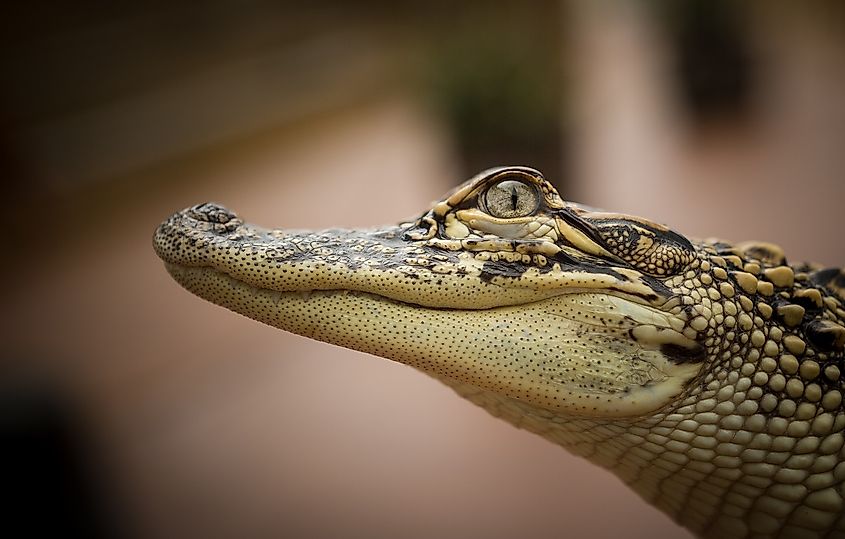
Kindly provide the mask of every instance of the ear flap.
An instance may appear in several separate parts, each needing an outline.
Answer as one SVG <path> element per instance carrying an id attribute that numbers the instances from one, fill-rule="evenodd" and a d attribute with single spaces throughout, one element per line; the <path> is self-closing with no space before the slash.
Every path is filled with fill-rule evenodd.
<path id="1" fill-rule="evenodd" d="M 688 239 L 662 226 L 634 218 L 627 218 L 623 215 L 618 217 L 589 219 L 604 247 L 610 252 L 638 270 L 654 276 L 666 276 L 679 273 L 685 269 L 694 258 L 694 250 Z"/>

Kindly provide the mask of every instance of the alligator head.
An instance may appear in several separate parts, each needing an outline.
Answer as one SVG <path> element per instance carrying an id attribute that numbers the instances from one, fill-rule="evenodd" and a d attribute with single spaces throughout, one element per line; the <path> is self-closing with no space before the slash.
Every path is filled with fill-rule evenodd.
<path id="1" fill-rule="evenodd" d="M 819 501 L 808 507 L 803 500 L 812 493 L 807 466 L 788 480 L 804 494 L 771 492 L 780 471 L 772 466 L 789 461 L 801 437 L 815 432 L 814 452 L 839 454 L 844 426 L 840 373 L 845 336 L 841 271 L 788 265 L 781 250 L 772 244 L 692 241 L 662 225 L 637 217 L 599 211 L 563 200 L 539 172 L 522 166 L 486 170 L 453 191 L 412 222 L 371 230 L 292 231 L 257 227 L 217 204 L 204 204 L 180 211 L 158 226 L 153 246 L 176 281 L 200 297 L 277 328 L 398 361 L 437 377 L 477 404 L 515 424 L 541 434 L 615 472 L 643 496 L 695 531 L 733 537 L 771 529 L 771 519 L 790 517 L 801 530 L 832 529 L 842 507 L 843 465 L 835 493 L 818 481 Z M 814 511 L 815 524 L 807 525 L 796 506 Z M 760 461 L 759 450 L 778 454 L 775 464 Z M 838 457 L 817 473 L 833 476 Z"/>

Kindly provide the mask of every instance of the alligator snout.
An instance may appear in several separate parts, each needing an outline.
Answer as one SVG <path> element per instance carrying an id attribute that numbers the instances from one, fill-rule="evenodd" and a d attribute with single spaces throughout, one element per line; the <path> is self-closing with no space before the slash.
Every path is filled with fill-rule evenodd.
<path id="1" fill-rule="evenodd" d="M 178 215 L 182 214 L 198 221 L 213 223 L 226 224 L 233 220 L 237 219 L 237 215 L 221 205 L 213 202 L 207 202 L 202 204 L 194 206 L 185 210 Z"/>
<path id="2" fill-rule="evenodd" d="M 153 245 L 158 256 L 167 262 L 186 265 L 207 265 L 207 246 L 220 242 L 232 241 L 244 223 L 236 214 L 221 205 L 209 202 L 184 209 L 172 215 L 158 226 L 153 237 Z"/>

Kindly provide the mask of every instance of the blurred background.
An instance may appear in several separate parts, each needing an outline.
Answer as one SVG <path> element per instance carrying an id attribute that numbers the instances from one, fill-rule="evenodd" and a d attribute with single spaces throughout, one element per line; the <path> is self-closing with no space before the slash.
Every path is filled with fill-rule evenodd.
<path id="1" fill-rule="evenodd" d="M 0 442 L 4 484 L 13 497 L 3 522 L 26 524 L 30 532 L 51 524 L 92 537 L 163 537 L 690 537 L 686 532 L 632 494 L 614 477 L 543 440 L 490 417 L 433 380 L 400 365 L 282 333 L 196 299 L 171 281 L 150 247 L 154 227 L 173 211 L 207 200 L 219 201 L 263 226 L 310 228 L 388 224 L 419 213 L 452 186 L 490 165 L 521 164 L 540 168 L 567 199 L 661 221 L 690 236 L 769 240 L 781 244 L 790 258 L 843 266 L 845 138 L 845 10 L 840 2 L 625 1 L 431 2 L 210 0 L 205 2 L 30 2 L 5 8 L 0 24 L 0 176 L 7 206 L 0 214 L 3 229 Z"/>

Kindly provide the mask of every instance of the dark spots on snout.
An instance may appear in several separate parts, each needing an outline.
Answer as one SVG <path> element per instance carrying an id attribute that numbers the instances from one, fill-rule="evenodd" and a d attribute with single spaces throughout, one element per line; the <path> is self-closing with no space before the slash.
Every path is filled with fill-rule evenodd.
<path id="1" fill-rule="evenodd" d="M 225 224 L 237 218 L 236 214 L 221 205 L 212 202 L 208 202 L 193 207 L 186 211 L 191 218 L 201 221 L 213 223 Z"/>
<path id="2" fill-rule="evenodd" d="M 704 346 L 697 343 L 691 347 L 682 346 L 674 344 L 669 343 L 661 345 L 660 351 L 672 362 L 679 365 L 688 363 L 695 364 L 703 362 L 706 357 L 706 350 Z"/>
<path id="3" fill-rule="evenodd" d="M 180 236 L 197 238 L 201 234 L 208 240 L 215 238 L 229 238 L 244 227 L 243 221 L 234 213 L 222 206 L 212 203 L 204 203 L 181 211 L 171 216 L 162 226 L 162 232 L 174 237 Z"/>
<path id="4" fill-rule="evenodd" d="M 813 272 L 809 277 L 809 281 L 815 286 L 824 287 L 828 286 L 831 282 L 838 278 L 844 282 L 845 280 L 839 268 L 829 268 Z"/>
<path id="5" fill-rule="evenodd" d="M 655 291 L 655 294 L 648 297 L 650 301 L 659 299 L 657 297 L 670 297 L 672 293 L 671 289 L 658 279 L 647 275 L 640 276 L 640 282 L 641 282 L 650 289 Z"/>
<path id="6" fill-rule="evenodd" d="M 786 258 L 781 253 L 776 250 L 772 250 L 768 245 L 755 243 L 746 247 L 742 254 L 747 258 L 763 261 L 772 266 L 786 265 Z"/>
<path id="7" fill-rule="evenodd" d="M 500 262 L 486 262 L 482 270 L 483 273 L 488 266 L 491 272 L 498 276 L 515 277 L 519 277 L 529 270 L 533 268 L 541 274 L 546 274 L 551 272 L 555 269 L 553 264 L 547 264 L 543 266 L 537 266 L 520 262 Z M 596 273 L 592 271 L 593 267 L 587 267 L 583 265 L 573 266 L 569 266 L 559 265 L 561 271 L 574 271 L 583 272 L 587 274 Z M 598 271 L 598 273 L 602 273 L 615 274 L 611 271 L 606 272 Z"/>
<path id="8" fill-rule="evenodd" d="M 845 272 L 839 268 L 826 268 L 826 269 L 815 271 L 809 275 L 809 282 L 818 287 L 822 288 L 845 301 Z"/>
<path id="9" fill-rule="evenodd" d="M 518 278 L 522 276 L 530 267 L 519 262 L 486 261 L 481 268 L 480 278 L 483 282 L 488 283 L 496 277 Z"/>
<path id="10" fill-rule="evenodd" d="M 735 249 L 733 245 L 728 243 L 722 242 L 716 242 L 712 244 L 712 246 L 718 255 L 730 255 L 735 253 Z"/>
<path id="11" fill-rule="evenodd" d="M 807 312 L 811 313 L 816 314 L 820 312 L 821 308 L 814 300 L 811 296 L 793 296 L 790 300 L 791 302 L 804 308 Z"/>
<path id="12" fill-rule="evenodd" d="M 559 263 L 562 269 L 573 268 L 577 268 L 582 267 L 586 261 L 576 258 L 565 251 L 561 250 L 553 255 L 550 260 Z"/>
<path id="13" fill-rule="evenodd" d="M 825 352 L 836 351 L 841 351 L 845 345 L 845 329 L 840 325 L 827 320 L 817 319 L 806 324 L 804 328 L 806 336 L 809 341 L 817 350 Z"/>
<path id="14" fill-rule="evenodd" d="M 582 272 L 590 274 L 603 274 L 611 276 L 615 279 L 622 282 L 627 282 L 631 280 L 628 277 L 618 272 L 612 267 L 599 262 L 600 259 L 591 259 L 587 258 L 581 259 L 572 256 L 561 250 L 553 256 L 551 260 L 558 263 L 562 271 L 571 271 Z M 551 271 L 553 264 L 547 264 L 545 271 Z"/>

